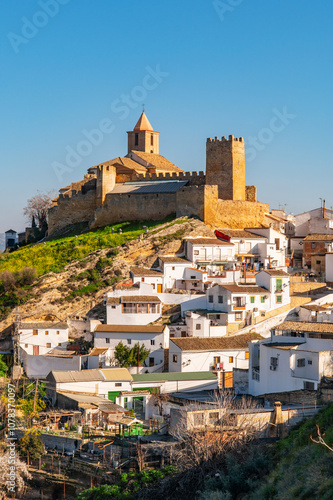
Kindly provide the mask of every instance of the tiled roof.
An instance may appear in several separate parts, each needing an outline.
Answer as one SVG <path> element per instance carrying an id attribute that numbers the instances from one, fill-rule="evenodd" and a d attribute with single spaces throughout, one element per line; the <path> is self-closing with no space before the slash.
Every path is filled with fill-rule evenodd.
<path id="1" fill-rule="evenodd" d="M 271 276 L 277 276 L 277 277 L 281 276 L 290 277 L 290 275 L 286 272 L 282 270 L 274 269 L 264 269 L 263 272 L 265 272 Z"/>
<path id="2" fill-rule="evenodd" d="M 137 123 L 134 128 L 134 131 L 153 131 L 153 129 L 144 111 L 143 111 Z"/>
<path id="3" fill-rule="evenodd" d="M 132 296 L 123 296 L 121 299 L 123 304 L 124 303 L 139 303 L 148 302 L 161 303 L 161 300 L 156 296 L 149 296 L 139 295 L 136 295 Z"/>
<path id="4" fill-rule="evenodd" d="M 107 381 L 119 380 L 128 381 L 132 381 L 132 377 L 127 368 L 105 368 L 107 369 L 102 369 L 100 370 L 104 376 Z"/>
<path id="5" fill-rule="evenodd" d="M 19 330 L 41 329 L 47 330 L 47 329 L 51 330 L 52 329 L 59 330 L 64 329 L 68 329 L 68 327 L 67 323 L 63 322 L 53 323 L 55 322 L 37 322 L 35 323 L 21 323 L 20 326 Z"/>
<path id="6" fill-rule="evenodd" d="M 59 383 L 64 382 L 78 382 L 97 381 L 101 381 L 105 380 L 103 375 L 99 369 L 87 369 L 89 370 L 75 371 L 51 371 L 47 378 L 53 375 L 55 381 Z"/>
<path id="7" fill-rule="evenodd" d="M 304 241 L 333 241 L 333 234 L 310 234 L 312 235 L 307 235 L 304 239 Z"/>
<path id="8" fill-rule="evenodd" d="M 162 262 L 169 263 L 179 263 L 191 265 L 192 263 L 184 258 L 176 256 L 159 256 L 159 257 Z"/>
<path id="9" fill-rule="evenodd" d="M 219 231 L 220 231 L 232 238 L 251 239 L 268 239 L 264 236 L 262 236 L 249 232 L 251 231 L 236 229 L 231 229 L 225 228 L 227 229 L 219 229 Z"/>
<path id="10" fill-rule="evenodd" d="M 329 333 L 333 333 L 333 323 L 313 322 L 300 322 L 286 321 L 274 327 L 274 330 L 291 331 L 308 332 Z"/>
<path id="11" fill-rule="evenodd" d="M 185 238 L 185 240 L 193 244 L 193 245 L 197 244 L 201 246 L 234 246 L 234 244 L 230 242 L 223 241 L 219 239 L 213 238 L 208 238 L 202 237 L 204 238 Z"/>
<path id="12" fill-rule="evenodd" d="M 77 351 L 62 350 L 57 348 L 55 348 L 53 349 L 47 353 L 44 354 L 44 356 L 58 357 L 61 358 L 70 358 L 77 355 Z"/>
<path id="13" fill-rule="evenodd" d="M 270 292 L 266 289 L 262 287 L 258 286 L 245 286 L 247 285 L 241 286 L 242 285 L 233 284 L 227 285 L 229 284 L 224 284 L 219 286 L 226 289 L 232 293 L 237 293 L 258 294 L 266 294 Z"/>
<path id="14" fill-rule="evenodd" d="M 262 336 L 256 333 L 247 333 L 228 337 L 215 337 L 205 338 L 195 337 L 173 338 L 169 339 L 183 351 L 202 351 L 219 350 L 242 349 L 248 349 L 248 342 L 255 340 L 259 340 L 263 338 Z"/>
<path id="15" fill-rule="evenodd" d="M 157 172 L 161 171 L 172 172 L 182 172 L 183 170 L 178 167 L 174 164 L 161 155 L 160 154 L 141 152 L 142 151 L 133 150 L 130 154 L 132 153 L 143 160 L 147 165 L 149 167 L 155 167 Z"/>
<path id="16" fill-rule="evenodd" d="M 327 307 L 315 304 L 304 304 L 300 306 L 301 308 L 316 312 L 325 311 L 329 310 L 328 309 Z"/>
<path id="17" fill-rule="evenodd" d="M 150 276 L 156 276 L 163 277 L 163 274 L 159 271 L 153 269 L 149 269 L 133 266 L 135 267 L 131 267 L 130 270 L 133 274 L 135 276 L 143 277 Z"/>
<path id="18" fill-rule="evenodd" d="M 98 325 L 95 330 L 95 332 L 126 333 L 163 333 L 167 325 Z"/>
<path id="19" fill-rule="evenodd" d="M 120 304 L 120 297 L 107 297 L 106 304 L 110 305 L 113 304 Z"/>

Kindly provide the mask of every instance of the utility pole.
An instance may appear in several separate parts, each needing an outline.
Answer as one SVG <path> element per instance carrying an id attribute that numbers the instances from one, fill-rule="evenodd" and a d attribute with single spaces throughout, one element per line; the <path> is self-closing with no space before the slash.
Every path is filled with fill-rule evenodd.
<path id="1" fill-rule="evenodd" d="M 139 369 L 140 353 L 140 345 L 138 341 L 138 351 L 137 366 L 137 374 L 139 374 Z"/>
<path id="2" fill-rule="evenodd" d="M 20 322 L 21 324 L 20 317 L 19 309 L 17 306 L 16 311 L 14 329 L 12 333 L 13 347 L 13 368 L 12 373 L 13 379 L 16 379 L 18 384 L 20 378 L 21 372 L 21 366 L 20 351 L 19 340 L 20 332 L 19 334 L 20 326 Z"/>

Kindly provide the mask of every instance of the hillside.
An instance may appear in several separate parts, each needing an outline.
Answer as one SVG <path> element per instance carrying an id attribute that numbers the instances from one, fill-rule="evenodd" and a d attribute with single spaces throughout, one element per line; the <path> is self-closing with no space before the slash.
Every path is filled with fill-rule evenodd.
<path id="1" fill-rule="evenodd" d="M 181 241 L 186 236 L 204 235 L 212 236 L 214 232 L 197 219 L 180 218 L 157 222 L 125 223 L 112 226 L 114 230 L 109 226 L 99 230 L 76 235 L 77 228 L 68 236 L 25 247 L 18 251 L 0 256 L 0 272 L 7 271 L 17 273 L 27 266 L 36 268 L 38 280 L 11 296 L 10 306 L 3 307 L 0 325 L 0 332 L 4 331 L 15 319 L 14 306 L 19 303 L 21 319 L 25 321 L 55 319 L 65 320 L 78 315 L 98 318 L 105 312 L 101 305 L 104 294 L 112 289 L 116 283 L 129 281 L 129 270 L 132 265 L 152 266 L 159 254 L 173 253 L 181 250 Z M 143 226 L 148 226 L 146 235 Z M 122 235 L 117 232 L 122 229 Z"/>

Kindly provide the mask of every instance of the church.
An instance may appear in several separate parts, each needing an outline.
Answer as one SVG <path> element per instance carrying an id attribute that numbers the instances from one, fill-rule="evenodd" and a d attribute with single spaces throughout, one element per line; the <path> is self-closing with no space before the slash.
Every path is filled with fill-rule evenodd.
<path id="1" fill-rule="evenodd" d="M 154 130 L 143 111 L 133 130 L 127 132 L 128 149 L 127 154 L 89 168 L 83 180 L 62 188 L 49 211 L 49 234 L 51 235 L 70 225 L 81 222 L 88 222 L 91 229 L 125 221 L 152 220 L 161 220 L 171 215 L 178 216 L 198 217 L 209 226 L 241 228 L 257 227 L 265 224 L 265 214 L 269 212 L 269 205 L 257 202 L 255 186 L 245 186 L 245 147 L 243 137 L 237 138 L 231 136 L 206 140 L 206 172 L 186 172 L 164 157 L 159 154 L 159 133 Z"/>

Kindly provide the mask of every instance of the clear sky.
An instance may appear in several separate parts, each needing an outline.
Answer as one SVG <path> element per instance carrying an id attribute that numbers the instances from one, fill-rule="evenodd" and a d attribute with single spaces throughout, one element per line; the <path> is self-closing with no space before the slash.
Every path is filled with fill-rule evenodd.
<path id="1" fill-rule="evenodd" d="M 160 153 L 186 171 L 205 169 L 205 138 L 232 134 L 245 137 L 247 156 L 247 184 L 257 184 L 259 201 L 269 203 L 272 209 L 286 204 L 286 210 L 295 214 L 320 205 L 320 197 L 325 198 L 327 207 L 333 206 L 332 181 L 332 105 L 333 3 L 326 0 L 224 0 L 141 1 L 83 0 L 12 0 L 2 4 L 0 20 L 1 36 L 1 168 L 0 233 L 12 228 L 21 231 L 25 224 L 22 212 L 27 200 L 39 191 L 54 191 L 82 178 L 88 167 L 127 153 L 127 130 L 132 130 L 145 104 L 146 113 L 154 129 L 160 132 Z M 99 129 L 99 133 L 89 134 L 94 129 Z"/>

